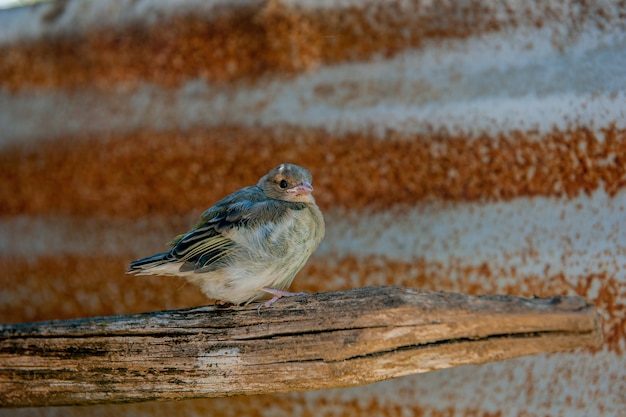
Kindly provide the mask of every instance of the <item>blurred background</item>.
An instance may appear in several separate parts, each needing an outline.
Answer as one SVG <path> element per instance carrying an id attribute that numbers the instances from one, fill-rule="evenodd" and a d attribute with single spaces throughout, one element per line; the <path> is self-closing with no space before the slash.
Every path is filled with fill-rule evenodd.
<path id="1" fill-rule="evenodd" d="M 7 323 L 142 312 L 210 304 L 196 288 L 177 278 L 127 276 L 124 271 L 131 260 L 165 250 L 165 243 L 191 226 L 203 210 L 236 189 L 256 183 L 260 176 L 283 161 L 303 165 L 313 172 L 316 198 L 327 220 L 327 237 L 291 287 L 295 291 L 330 291 L 369 285 L 397 285 L 476 294 L 504 293 L 523 296 L 582 295 L 596 305 L 604 319 L 605 344 L 598 350 L 542 355 L 405 377 L 358 388 L 267 396 L 69 408 L 0 410 L 0 416 L 112 415 L 295 416 L 434 416 L 619 415 L 626 406 L 626 4 L 612 1 L 534 1 L 306 0 L 258 1 L 66 0 L 0 10 L 0 322 Z"/>

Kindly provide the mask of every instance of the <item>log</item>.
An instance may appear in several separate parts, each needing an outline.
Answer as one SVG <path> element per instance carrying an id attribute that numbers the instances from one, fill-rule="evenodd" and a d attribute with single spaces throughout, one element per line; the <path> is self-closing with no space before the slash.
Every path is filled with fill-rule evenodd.
<path id="1" fill-rule="evenodd" d="M 602 342 L 601 322 L 598 313 L 585 299 L 578 297 L 528 298 L 500 295 L 475 296 L 398 287 L 369 287 L 283 299 L 267 309 L 258 310 L 256 305 L 225 308 L 210 306 L 139 314 L 20 324 L 0 325 L 0 404 L 4 407 L 23 407 L 176 400 L 192 398 L 274 393 L 356 386 L 401 376 L 468 364 L 478 364 L 533 354 L 599 346 Z"/>

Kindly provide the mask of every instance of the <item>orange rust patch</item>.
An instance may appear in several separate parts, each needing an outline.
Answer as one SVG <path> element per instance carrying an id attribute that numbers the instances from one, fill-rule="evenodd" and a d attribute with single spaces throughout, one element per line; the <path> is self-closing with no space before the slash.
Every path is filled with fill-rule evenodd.
<path id="1" fill-rule="evenodd" d="M 130 313 L 196 306 L 211 303 L 196 287 L 179 278 L 153 276 L 139 277 L 124 274 L 129 259 L 120 257 L 102 257 L 61 256 L 57 257 L 41 257 L 33 261 L 0 257 L 0 285 L 4 290 L 0 305 L 0 322 L 19 322 Z M 462 292 L 474 295 L 500 293 L 530 297 L 534 296 L 577 295 L 588 298 L 600 311 L 604 320 L 605 347 L 619 353 L 621 340 L 626 337 L 626 306 L 621 302 L 620 283 L 617 277 L 602 272 L 581 276 L 566 276 L 560 272 L 551 272 L 546 276 L 528 275 L 518 276 L 514 267 L 468 264 L 453 260 L 447 263 L 431 262 L 421 258 L 408 262 L 387 259 L 383 256 L 369 256 L 365 258 L 348 256 L 343 258 L 313 258 L 297 277 L 291 289 L 295 291 L 319 292 L 380 285 L 400 285 L 442 291 Z"/>
<path id="2" fill-rule="evenodd" d="M 56 257 L 41 257 L 34 260 L 19 259 L 0 257 L 0 268 L 3 272 L 0 278 L 0 286 L 4 289 L 0 304 L 0 322 L 21 322 L 134 313 L 206 304 L 210 303 L 195 286 L 186 284 L 184 280 L 176 278 L 166 278 L 148 279 L 124 274 L 130 259 L 118 257 L 85 257 L 68 255 Z"/>
<path id="3" fill-rule="evenodd" d="M 206 209 L 217 200 L 241 187 L 255 184 L 260 176 L 281 162 L 291 162 L 307 166 L 314 174 L 315 196 L 322 209 L 333 207 L 385 210 L 393 206 L 411 205 L 433 198 L 455 202 L 506 201 L 520 197 L 544 196 L 571 197 L 603 188 L 612 196 L 626 185 L 626 129 L 607 128 L 601 138 L 586 128 L 552 132 L 542 136 L 517 132 L 492 137 L 485 135 L 474 138 L 437 133 L 407 137 L 391 131 L 384 141 L 366 134 L 356 133 L 334 138 L 324 131 L 290 128 L 274 129 L 221 127 L 187 132 L 140 132 L 112 138 L 68 139 L 41 143 L 36 147 L 5 147 L 0 155 L 0 216 L 55 214 L 83 216 L 114 216 L 134 219 L 150 214 L 173 216 Z"/>
<path id="4" fill-rule="evenodd" d="M 290 416 L 317 417 L 321 415 L 329 417 L 335 416 L 339 417 L 363 415 L 370 415 L 395 417 L 403 415 L 415 416 L 448 417 L 459 415 L 470 417 L 502 417 L 501 411 L 490 412 L 477 409 L 460 409 L 450 406 L 437 409 L 421 406 L 417 397 L 412 405 L 398 405 L 388 399 L 383 401 L 375 397 L 355 399 L 352 393 L 347 400 L 332 390 L 329 398 L 318 396 L 311 398 L 299 393 L 272 395 L 241 396 L 228 398 L 201 399 L 176 402 L 154 402 L 119 405 L 97 405 L 88 408 L 96 414 L 125 416 L 148 415 L 165 415 L 173 417 L 196 415 L 204 415 L 216 417 L 236 417 L 240 416 L 259 417 L 268 415 L 268 409 L 276 416 Z M 73 407 L 56 407 L 68 416 L 84 416 L 84 409 Z M 421 391 L 416 388 L 416 392 L 410 391 L 405 392 L 407 399 L 414 396 Z"/>
<path id="5" fill-rule="evenodd" d="M 560 15 L 563 11 L 553 12 L 548 5 L 533 5 L 539 9 L 549 9 L 544 13 L 524 16 L 525 23 L 518 23 L 520 12 L 507 8 L 493 9 L 481 2 L 446 2 L 430 8 L 419 3 L 393 2 L 376 3 L 368 2 L 358 6 L 307 9 L 274 1 L 254 5 L 226 6 L 214 8 L 210 15 L 194 14 L 164 16 L 151 26 L 145 23 L 136 23 L 118 27 L 96 28 L 69 36 L 46 37 L 38 41 L 17 43 L 0 48 L 0 86 L 12 90 L 31 87 L 56 88 L 60 87 L 77 88 L 83 86 L 106 88 L 121 82 L 131 86 L 144 81 L 173 87 L 193 78 L 201 78 L 211 82 L 230 82 L 238 80 L 255 80 L 268 75 L 295 74 L 316 66 L 370 59 L 375 56 L 392 56 L 405 49 L 418 46 L 427 39 L 463 38 L 496 31 L 505 26 L 511 28 L 521 24 L 541 27 L 546 16 Z M 578 17 L 594 13 L 582 1 Z M 56 20 L 52 15 L 44 20 Z"/>

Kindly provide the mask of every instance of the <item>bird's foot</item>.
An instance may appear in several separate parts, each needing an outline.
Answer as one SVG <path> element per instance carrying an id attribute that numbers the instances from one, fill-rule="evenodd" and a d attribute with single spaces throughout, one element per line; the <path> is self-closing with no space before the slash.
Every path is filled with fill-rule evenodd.
<path id="1" fill-rule="evenodd" d="M 297 293 L 279 290 L 268 287 L 263 287 L 262 290 L 263 291 L 273 295 L 273 297 L 269 300 L 260 304 L 258 308 L 259 313 L 262 307 L 268 308 L 278 300 L 284 297 L 290 297 L 306 295 L 309 293 L 305 292 L 297 292 Z"/>

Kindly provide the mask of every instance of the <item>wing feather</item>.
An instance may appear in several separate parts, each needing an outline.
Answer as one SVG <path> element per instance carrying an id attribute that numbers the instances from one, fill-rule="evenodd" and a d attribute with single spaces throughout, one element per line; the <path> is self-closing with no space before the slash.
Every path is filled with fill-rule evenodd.
<path id="1" fill-rule="evenodd" d="M 252 236 L 256 230 L 265 224 L 279 221 L 289 208 L 297 210 L 303 208 L 305 204 L 287 202 L 268 199 L 259 187 L 254 186 L 245 188 L 221 200 L 212 207 L 203 213 L 198 222 L 189 232 L 176 238 L 170 243 L 172 247 L 168 255 L 182 262 L 181 271 L 193 271 L 197 273 L 211 271 L 230 261 L 237 251 L 246 247 L 245 242 L 237 242 L 232 239 L 235 233 L 241 228 L 246 228 L 248 232 L 245 236 Z"/>

